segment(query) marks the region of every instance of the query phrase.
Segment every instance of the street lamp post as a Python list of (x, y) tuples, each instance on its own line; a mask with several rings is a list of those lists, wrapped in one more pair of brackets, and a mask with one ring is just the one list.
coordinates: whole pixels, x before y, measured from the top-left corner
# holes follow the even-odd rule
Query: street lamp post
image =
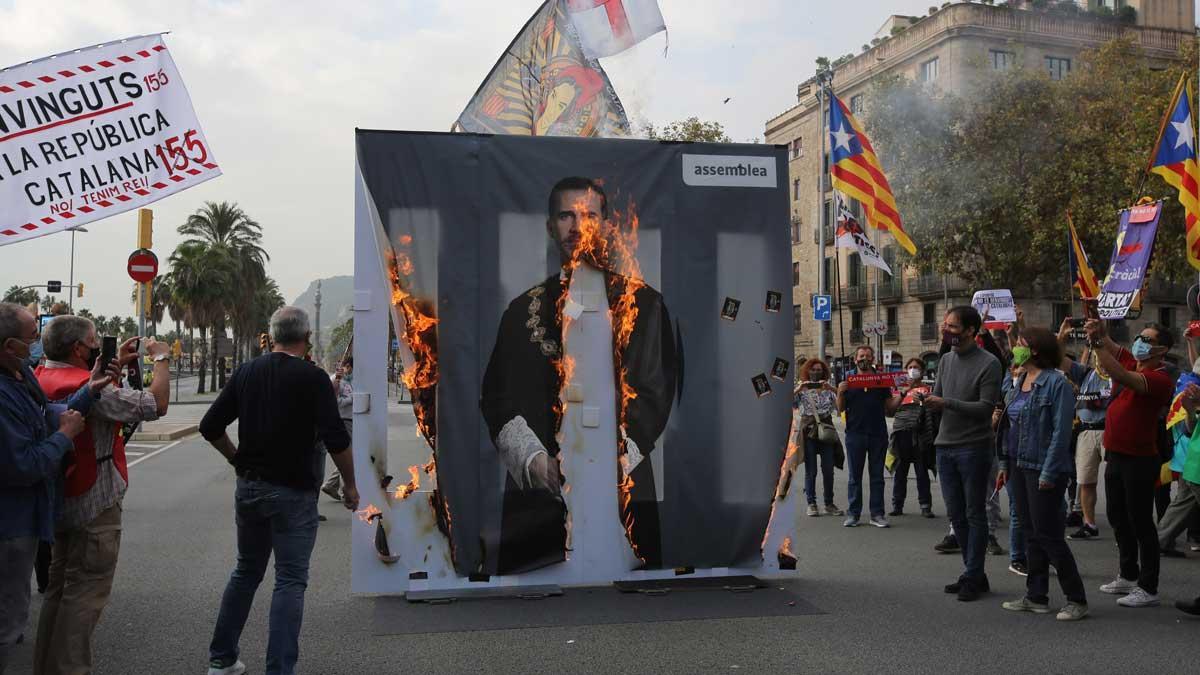
[(75, 294), (74, 276), (75, 236), (76, 232), (88, 232), (87, 228), (81, 227), (70, 228), (71, 236), (70, 271), (69, 276), (69, 312), (73, 314), (73, 298)]

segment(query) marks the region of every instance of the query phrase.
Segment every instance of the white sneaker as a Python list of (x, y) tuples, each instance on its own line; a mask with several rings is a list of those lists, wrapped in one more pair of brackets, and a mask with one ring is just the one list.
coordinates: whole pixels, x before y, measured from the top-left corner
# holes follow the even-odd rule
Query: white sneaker
[(1126, 595), (1138, 588), (1136, 581), (1129, 581), (1119, 576), (1111, 582), (1103, 585), (1099, 587), (1100, 592), (1108, 594), (1119, 595)]
[(878, 528), (889, 528), (890, 526), (888, 520), (882, 514), (877, 516), (872, 516), (870, 519), (870, 524)]
[(1160, 602), (1158, 595), (1148, 593), (1139, 587), (1137, 587), (1127, 595), (1118, 599), (1117, 603), (1122, 606), (1134, 608), (1158, 606)]
[(208, 675), (241, 675), (246, 672), (246, 666), (239, 660), (233, 664), (223, 668), (210, 664)]

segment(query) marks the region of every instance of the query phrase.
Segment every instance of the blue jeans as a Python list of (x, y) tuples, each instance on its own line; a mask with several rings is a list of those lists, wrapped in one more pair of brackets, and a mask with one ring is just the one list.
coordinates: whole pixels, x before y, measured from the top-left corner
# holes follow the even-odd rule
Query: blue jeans
[(854, 517), (860, 517), (862, 512), (862, 475), (865, 464), (870, 485), (869, 509), (872, 517), (884, 515), (884, 491), (885, 487), (884, 468), (887, 445), (887, 437), (883, 435), (865, 434), (847, 431), (846, 436), (846, 453), (849, 466), (848, 493), (849, 504), (847, 513)]
[(299, 655), (298, 639), (302, 623), (304, 596), (307, 587), (310, 558), (315, 544), (318, 522), (317, 493), (239, 477), (235, 496), (238, 556), (237, 563), (224, 592), (210, 647), (210, 659), (229, 666), (238, 659), (240, 638), (257, 589), (263, 578), (272, 552), (275, 557), (275, 584), (269, 615), (269, 628), (265, 673), (269, 675), (292, 675)]
[(834, 472), (834, 447), (820, 443), (813, 439), (805, 439), (805, 491), (807, 503), (815, 506), (817, 502), (816, 491), (817, 459), (820, 458), (820, 468), (823, 480), (824, 496), (824, 504), (833, 506)]
[(993, 463), (991, 448), (973, 448), (937, 447), (937, 460), (940, 483), (949, 518), (961, 548), (965, 569), (961, 579), (978, 582), (985, 580), (984, 565), (988, 540), (988, 524), (986, 505), (991, 489), (988, 485), (988, 476)]
[(1010, 508), (1009, 510), (1010, 536), (1009, 542), (1010, 546), (1010, 562), (1016, 562), (1027, 563), (1026, 544), (1026, 536), (1019, 510), (1016, 505), (1017, 501), (1013, 493), (1014, 466), (1010, 463), (1007, 475), (1008, 479), (1005, 485), (1008, 496)]

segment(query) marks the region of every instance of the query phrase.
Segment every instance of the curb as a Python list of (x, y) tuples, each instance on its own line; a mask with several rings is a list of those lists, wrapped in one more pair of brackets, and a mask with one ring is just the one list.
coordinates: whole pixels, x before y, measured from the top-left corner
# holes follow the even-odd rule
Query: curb
[(156, 430), (140, 431), (133, 434), (130, 438), (131, 442), (146, 441), (173, 441), (193, 434), (198, 431), (198, 424), (186, 424), (184, 425), (174, 425), (162, 430)]

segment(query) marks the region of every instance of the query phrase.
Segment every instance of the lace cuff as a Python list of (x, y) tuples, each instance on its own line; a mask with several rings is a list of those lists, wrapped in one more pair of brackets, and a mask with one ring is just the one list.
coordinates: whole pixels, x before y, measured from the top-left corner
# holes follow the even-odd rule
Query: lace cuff
[(496, 443), (501, 460), (509, 474), (521, 489), (528, 489), (531, 485), (528, 466), (539, 453), (548, 454), (545, 448), (522, 416), (517, 416), (506, 423), (497, 436)]

